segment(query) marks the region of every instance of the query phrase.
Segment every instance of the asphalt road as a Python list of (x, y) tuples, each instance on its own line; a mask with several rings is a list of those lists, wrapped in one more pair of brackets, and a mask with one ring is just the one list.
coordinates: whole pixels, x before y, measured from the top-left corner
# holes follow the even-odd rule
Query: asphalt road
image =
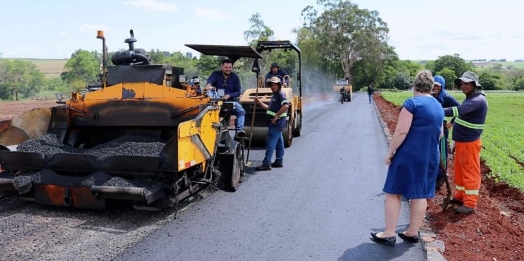
[[(116, 260), (418, 260), (424, 260), (421, 243), (413, 244), (398, 239), (395, 247), (381, 245), (370, 240), (370, 232), (382, 230), (384, 226), (382, 187), (387, 169), (382, 160), (388, 147), (373, 105), (368, 104), (367, 94), (356, 94), (353, 101), (348, 103), (327, 102), (312, 104), (305, 110), (302, 136), (294, 140), (292, 146), (285, 151), (284, 168), (263, 172), (255, 172), (253, 168), (248, 169), (248, 178), (235, 193), (219, 191), (181, 212), (178, 218), (169, 222), (124, 251)], [(398, 226), (398, 230), (405, 229), (409, 221), (408, 205), (404, 202)], [(263, 157), (263, 149), (253, 148), (249, 157), (259, 163)]]

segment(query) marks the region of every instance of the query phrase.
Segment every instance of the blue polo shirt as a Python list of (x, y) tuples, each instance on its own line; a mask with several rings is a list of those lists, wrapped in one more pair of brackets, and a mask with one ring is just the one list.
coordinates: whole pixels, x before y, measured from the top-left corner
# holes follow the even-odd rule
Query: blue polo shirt
[(221, 71), (214, 71), (207, 80), (207, 84), (210, 84), (218, 89), (224, 89), (224, 94), (229, 94), (230, 96), (229, 100), (233, 100), (241, 95), (241, 85), (240, 80), (237, 74), (231, 72), (230, 76), (226, 79)]
[(280, 129), (285, 129), (287, 125), (287, 112), (282, 113), (274, 126), (271, 122), (271, 118), (272, 120), (276, 114), (282, 107), (284, 105), (289, 103), (284, 92), (281, 91), (277, 93), (274, 93), (268, 106), (268, 108), (266, 116), (266, 123), (268, 127), (276, 127)]
[[(269, 71), (266, 76), (266, 80), (274, 76), (279, 77), (282, 81), (285, 75), (289, 75), (284, 70), (280, 69), (279, 68), (276, 74), (271, 73), (273, 72), (271, 71)], [(287, 79), (286, 82), (287, 84)]]

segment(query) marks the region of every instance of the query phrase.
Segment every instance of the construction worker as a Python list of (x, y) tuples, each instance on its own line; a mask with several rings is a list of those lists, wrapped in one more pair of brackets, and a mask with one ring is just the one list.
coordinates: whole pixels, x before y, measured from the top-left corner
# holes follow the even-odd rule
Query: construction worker
[[(280, 78), (273, 76), (267, 80), (267, 85), (269, 85), (273, 93), (269, 105), (265, 104), (256, 96), (254, 100), (257, 104), (267, 111), (266, 116), (266, 123), (268, 127), (268, 135), (266, 141), (266, 150), (262, 165), (256, 167), (256, 170), (271, 170), (272, 167), (283, 167), (284, 147), (284, 142), (282, 132), (287, 127), (287, 112), (289, 107), (289, 103), (284, 92), (282, 92), (282, 84)], [(271, 163), (272, 154), (276, 149), (276, 157), (275, 162)]]
[(198, 95), (202, 94), (202, 91), (200, 87), (200, 82), (198, 77), (196, 76), (195, 75), (192, 79), (192, 83), (191, 87), (195, 92)]
[(371, 83), (368, 87), (367, 91), (368, 95), (369, 103), (370, 105), (372, 100), (371, 96), (374, 94), (374, 91)]
[(445, 116), (450, 117), (456, 117), (453, 126), (452, 139), (455, 143), (454, 174), (456, 187), (456, 191), (453, 198), (450, 202), (461, 205), (454, 210), (458, 213), (463, 213), (468, 214), (475, 213), (475, 208), (477, 204), (481, 182), (480, 162), (481, 138), (488, 110), (488, 103), (477, 75), (471, 71), (467, 71), (459, 78), (455, 79), (454, 84), (459, 86), (461, 90), (466, 96), (466, 98), (461, 105), (444, 108)]
[[(439, 75), (435, 75), (434, 78), (434, 85), (432, 89), (432, 96), (436, 98), (443, 108), (449, 107), (458, 106), (459, 104), (453, 96), (447, 94), (445, 90), (445, 79)], [(444, 144), (445, 146), (439, 146), (439, 150), (443, 153), (445, 162), (443, 166), (447, 166), (448, 153), (449, 145), (448, 140), (449, 130), (452, 126), (454, 119), (454, 117), (449, 124), (445, 119), (443, 123), (444, 129), (444, 137), (440, 144)], [(439, 190), (445, 180), (446, 170), (441, 168), (437, 177), (436, 190)]]
[[(276, 76), (280, 78), (280, 79), (284, 79), (284, 76), (289, 74), (286, 72), (279, 67), (277, 63), (272, 63), (270, 69), (270, 70), (266, 76), (266, 81), (270, 79), (271, 77)], [(287, 79), (285, 83), (288, 84)]]
[[(229, 59), (224, 59), (221, 63), (221, 71), (214, 71), (209, 77), (205, 88), (208, 93), (208, 96), (222, 96), (225, 100), (234, 104), (234, 106), (232, 110), (232, 114), (236, 116), (235, 125), (237, 132), (237, 136), (245, 136), (244, 126), (245, 118), (245, 111), (240, 103), (238, 103), (237, 99), (241, 94), (241, 84), (238, 75), (232, 72), (232, 61)], [(217, 95), (221, 93), (225, 95)]]

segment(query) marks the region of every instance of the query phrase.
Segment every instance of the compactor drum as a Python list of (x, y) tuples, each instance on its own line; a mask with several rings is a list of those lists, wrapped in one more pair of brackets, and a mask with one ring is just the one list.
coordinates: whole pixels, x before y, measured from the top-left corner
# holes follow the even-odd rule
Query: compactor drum
[(36, 109), (14, 118), (0, 129), (0, 194), (30, 198), (38, 204), (83, 208), (102, 209), (111, 203), (126, 204), (142, 209), (158, 209), (174, 205), (181, 200), (211, 184), (221, 184), (220, 187), (236, 190), (244, 175), (244, 140), (234, 140), (228, 130), (231, 106), (222, 100), (195, 94), (187, 84), (183, 69), (166, 65), (152, 65), (146, 51), (134, 48), (135, 37), (131, 29), (131, 37), (124, 42), (129, 44), (129, 50), (116, 52), (111, 58), (114, 66), (106, 66), (107, 55), (103, 31), (98, 31), (98, 38), (103, 40), (104, 64), (100, 84), (87, 86), (85, 91), (72, 92), (70, 100), (58, 101), (57, 107)]

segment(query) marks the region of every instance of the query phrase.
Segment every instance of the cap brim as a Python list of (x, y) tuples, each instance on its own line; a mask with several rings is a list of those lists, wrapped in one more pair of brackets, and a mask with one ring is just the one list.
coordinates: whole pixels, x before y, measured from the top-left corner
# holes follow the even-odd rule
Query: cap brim
[(462, 81), (466, 83), (473, 82), (475, 82), (475, 85), (478, 87), (482, 87), (480, 83), (472, 79), (464, 77), (460, 77), (462, 78), (458, 78), (454, 80), (455, 85), (460, 86), (460, 82)]
[(440, 87), (442, 87), (442, 84), (438, 82), (434, 82), (434, 85), (436, 85)]

